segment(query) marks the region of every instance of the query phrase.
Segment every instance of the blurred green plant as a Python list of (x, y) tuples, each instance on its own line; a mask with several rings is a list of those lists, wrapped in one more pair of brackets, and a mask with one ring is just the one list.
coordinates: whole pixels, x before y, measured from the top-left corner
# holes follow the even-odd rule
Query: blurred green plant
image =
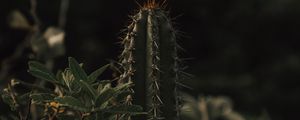
[[(142, 107), (135, 105), (130, 105), (122, 104), (124, 99), (131, 93), (128, 89), (133, 86), (133, 83), (128, 83), (112, 87), (110, 80), (104, 80), (100, 81), (96, 79), (100, 76), (109, 65), (106, 65), (100, 68), (88, 75), (82, 68), (83, 64), (79, 64), (75, 59), (70, 57), (69, 60), (69, 67), (62, 71), (58, 71), (55, 75), (42, 64), (35, 61), (29, 61), (29, 68), (28, 72), (40, 80), (44, 80), (55, 87), (51, 89), (50, 87), (45, 88), (31, 84), (16, 80), (12, 80), (8, 87), (3, 90), (1, 94), (3, 101), (11, 107), (11, 110), (17, 113), (20, 120), (30, 119), (31, 118), (30, 114), (31, 104), (37, 105), (38, 119), (45, 119), (52, 120), (56, 119), (61, 120), (69, 119), (100, 120), (122, 120), (132, 115), (146, 114), (142, 112)], [(30, 92), (20, 95), (16, 92), (14, 88), (17, 84), (20, 84), (31, 87), (35, 92)], [(17, 118), (16, 116), (10, 118)]]
[(270, 117), (269, 117), (267, 112), (265, 111), (262, 112), (261, 115), (257, 116), (251, 115), (245, 115), (240, 113), (233, 109), (233, 103), (230, 98), (223, 96), (216, 96), (210, 97), (200, 96), (196, 99), (189, 95), (185, 94), (183, 95), (184, 101), (184, 103), (181, 111), (182, 118), (185, 120), (270, 120)]

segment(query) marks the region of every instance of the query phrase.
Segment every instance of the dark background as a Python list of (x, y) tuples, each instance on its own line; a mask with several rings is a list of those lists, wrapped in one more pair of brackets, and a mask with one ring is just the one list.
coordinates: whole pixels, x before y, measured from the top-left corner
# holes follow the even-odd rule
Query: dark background
[[(178, 40), (180, 44), (186, 51), (180, 53), (183, 58), (194, 58), (185, 62), (189, 68), (185, 71), (196, 76), (184, 82), (195, 89), (186, 91), (193, 95), (225, 95), (231, 97), (233, 100), (237, 111), (248, 114), (259, 114), (262, 110), (266, 110), (274, 120), (282, 120), (297, 119), (299, 113), (300, 101), (299, 93), (300, 89), (298, 81), (300, 77), (300, 1), (298, 0), (169, 0), (167, 9), (169, 10), (175, 26), (181, 33)], [(73, 56), (81, 62), (85, 63), (85, 67), (89, 72), (107, 63), (109, 59), (117, 59), (122, 47), (117, 44), (121, 35), (120, 31), (129, 23), (129, 19), (128, 15), (132, 15), (138, 7), (134, 0), (71, 0), (69, 10), (67, 15), (66, 34), (66, 56), (56, 59), (56, 68), (66, 68), (67, 56)], [(16, 30), (9, 27), (7, 17), (12, 10), (20, 10), (32, 22), (28, 9), (30, 8), (29, 0), (0, 0), (0, 61), (8, 57), (14, 52), (15, 48), (26, 36), (27, 32), (23, 30)], [(38, 7), (37, 11), (42, 23), (44, 29), (49, 26), (56, 26), (58, 16), (60, 0), (38, 0)], [(28, 79), (27, 66), (28, 55), (24, 54), (21, 58), (13, 62), (13, 69), (9, 70), (10, 76), (24, 79)], [(7, 107), (1, 103), (0, 108)], [(142, 1), (136, 0), (141, 3)]]

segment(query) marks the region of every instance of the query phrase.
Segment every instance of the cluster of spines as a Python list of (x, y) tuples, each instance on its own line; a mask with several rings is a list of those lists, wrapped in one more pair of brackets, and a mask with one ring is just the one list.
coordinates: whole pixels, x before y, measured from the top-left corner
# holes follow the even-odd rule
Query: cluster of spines
[[(135, 33), (134, 35), (133, 28), (133, 22), (132, 24), (128, 26), (128, 32), (122, 42), (123, 46), (124, 46), (124, 50), (122, 52), (120, 56), (120, 61), (119, 61), (123, 71), (120, 76), (118, 82), (119, 85), (122, 84), (129, 82), (133, 82), (133, 77), (135, 70), (133, 66), (134, 62), (133, 52), (132, 52), (134, 49), (134, 44), (133, 40)], [(132, 97), (133, 96), (129, 95), (126, 100), (126, 104), (131, 105), (132, 103)], [(132, 88), (131, 91), (133, 92)]]
[(137, 2), (136, 2), (140, 7), (142, 9), (153, 9), (162, 8), (166, 8), (167, 4), (167, 0), (161, 0), (160, 2), (156, 2), (156, 0), (146, 0), (148, 1), (144, 3), (143, 6), (141, 5)]
[(121, 54), (120, 57), (120, 61), (119, 61), (123, 69), (123, 73), (120, 75), (118, 83), (121, 84), (128, 82), (132, 82), (132, 77), (134, 73), (134, 69), (132, 65), (133, 65), (134, 62), (132, 54), (133, 54), (132, 52), (134, 49), (133, 35), (134, 35), (132, 31), (133, 27), (131, 25), (128, 27), (128, 31), (129, 31), (124, 39), (123, 38), (122, 44), (124, 45), (124, 49)]

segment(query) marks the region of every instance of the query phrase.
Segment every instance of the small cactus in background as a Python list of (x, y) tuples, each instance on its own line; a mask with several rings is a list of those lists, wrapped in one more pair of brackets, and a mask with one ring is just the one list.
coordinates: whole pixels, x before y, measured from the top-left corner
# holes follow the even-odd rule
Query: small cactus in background
[[(124, 37), (122, 43), (125, 47), (120, 56), (120, 63), (123, 69), (123, 72), (120, 77), (119, 84), (123, 84), (128, 82), (132, 82), (136, 84), (134, 91), (134, 102), (139, 105), (142, 105), (148, 113), (147, 119), (153, 120), (164, 119), (170, 120), (179, 119), (179, 97), (177, 88), (177, 84), (179, 80), (179, 69), (177, 51), (177, 46), (175, 34), (176, 33), (173, 27), (166, 11), (162, 9), (165, 5), (165, 1), (159, 4), (155, 3), (155, 0), (149, 0), (132, 18), (132, 23), (127, 27), (127, 32)], [(145, 119), (144, 117), (139, 119)]]
[(221, 119), (228, 120), (245, 120), (245, 119), (242, 115), (235, 111), (233, 109), (232, 100), (227, 97), (222, 96), (212, 97), (206, 97), (202, 96), (198, 98), (200, 99), (195, 99), (192, 97), (188, 95), (185, 95), (184, 98), (185, 103), (183, 105), (182, 109), (182, 113), (181, 113), (184, 119), (191, 120), (217, 120)]
[(223, 96), (213, 96), (211, 97), (201, 96), (196, 99), (194, 97), (187, 95), (183, 95), (184, 101), (182, 109), (181, 115), (184, 120), (270, 120), (268, 113), (264, 110), (258, 115), (253, 115), (247, 116), (243, 114), (242, 114), (234, 109), (233, 102), (229, 97)]

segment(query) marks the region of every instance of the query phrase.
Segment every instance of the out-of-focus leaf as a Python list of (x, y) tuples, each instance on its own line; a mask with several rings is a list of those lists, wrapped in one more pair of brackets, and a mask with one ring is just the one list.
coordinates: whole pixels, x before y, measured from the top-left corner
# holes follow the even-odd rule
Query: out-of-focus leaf
[(47, 55), (52, 58), (53, 58), (64, 55), (65, 53), (65, 45), (64, 47), (65, 34), (64, 30), (60, 29), (62, 28), (54, 27), (48, 27), (45, 32), (44, 31), (43, 38), (44, 38), (47, 45), (49, 49), (48, 52), (51, 54)]
[(0, 120), (8, 120), (8, 118), (4, 116), (0, 116)]
[(44, 33), (43, 36), (47, 41), (47, 42), (50, 47), (52, 47), (56, 45), (63, 45), (65, 34), (63, 30), (59, 28), (55, 27), (48, 27)]
[(74, 58), (70, 57), (69, 58), (69, 67), (73, 74), (75, 78), (76, 79), (78, 80), (82, 80), (87, 81), (88, 79), (88, 77), (84, 70), (81, 68), (79, 64)]
[(49, 54), (49, 49), (48, 45), (46, 41), (41, 34), (41, 32), (36, 32), (38, 33), (33, 34), (30, 40), (31, 45), (30, 45), (33, 52), (38, 54), (42, 57), (48, 58), (52, 58), (49, 56), (53, 56)]
[(79, 100), (71, 96), (65, 96), (63, 97), (56, 97), (55, 100), (56, 101), (62, 106), (65, 106), (70, 108), (76, 110), (84, 112), (88, 112), (90, 110), (89, 108), (84, 105), (86, 104), (84, 104)]
[(29, 99), (30, 101), (30, 92), (28, 93), (26, 93), (17, 97), (18, 101), (22, 102), (20, 103), (28, 102)]
[(8, 115), (10, 119), (11, 120), (20, 120), (19, 117), (14, 114), (10, 114)]
[(110, 64), (106, 65), (98, 69), (92, 73), (88, 76), (88, 83), (94, 83), (99, 76), (110, 66), (108, 65)]
[(31, 27), (31, 26), (26, 18), (20, 11), (16, 10), (12, 11), (9, 17), (9, 23), (10, 27), (17, 29), (30, 29)]

